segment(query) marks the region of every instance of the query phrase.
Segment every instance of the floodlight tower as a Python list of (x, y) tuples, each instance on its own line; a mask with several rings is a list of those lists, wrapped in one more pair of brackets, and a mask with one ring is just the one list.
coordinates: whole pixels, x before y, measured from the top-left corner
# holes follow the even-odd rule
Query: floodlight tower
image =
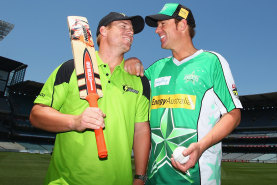
[(14, 25), (10, 23), (6, 22), (2, 20), (0, 20), (0, 41), (4, 39), (14, 27)]

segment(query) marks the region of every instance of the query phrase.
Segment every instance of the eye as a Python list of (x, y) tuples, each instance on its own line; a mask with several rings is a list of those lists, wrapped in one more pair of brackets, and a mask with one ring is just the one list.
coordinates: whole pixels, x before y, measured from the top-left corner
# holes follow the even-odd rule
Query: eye
[(165, 22), (163, 21), (162, 21), (158, 23), (157, 27), (164, 27), (165, 26)]
[(125, 29), (126, 27), (126, 25), (125, 24), (121, 24), (120, 27)]

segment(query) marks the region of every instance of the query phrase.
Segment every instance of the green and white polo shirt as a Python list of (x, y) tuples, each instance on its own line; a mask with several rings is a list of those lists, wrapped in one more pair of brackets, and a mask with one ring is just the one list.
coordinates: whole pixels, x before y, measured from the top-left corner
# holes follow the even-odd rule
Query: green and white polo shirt
[(192, 143), (196, 142), (205, 136), (219, 120), (222, 115), (236, 108), (242, 108), (228, 63), (222, 56), (216, 53), (199, 50), (192, 56), (180, 62), (172, 57), (162, 59), (156, 62), (145, 71), (145, 75), (149, 80), (151, 84), (150, 115), (151, 137), (151, 151), (148, 169), (148, 180), (147, 184), (153, 184), (157, 185), (170, 184), (174, 185), (179, 184), (220, 184), (220, 170), (222, 149), (221, 148), (221, 143), (216, 144), (204, 152), (198, 163), (185, 174), (178, 171), (171, 165), (170, 159), (174, 149), (181, 145), (187, 147)]

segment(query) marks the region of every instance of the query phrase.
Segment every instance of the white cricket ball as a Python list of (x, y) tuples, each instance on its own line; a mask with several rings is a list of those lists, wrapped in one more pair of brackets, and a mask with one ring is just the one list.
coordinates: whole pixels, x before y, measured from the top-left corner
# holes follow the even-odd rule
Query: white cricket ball
[(174, 160), (180, 163), (181, 164), (182, 164), (186, 163), (189, 159), (189, 155), (185, 157), (182, 153), (186, 148), (186, 147), (181, 146), (179, 147), (178, 147), (174, 150), (173, 155)]

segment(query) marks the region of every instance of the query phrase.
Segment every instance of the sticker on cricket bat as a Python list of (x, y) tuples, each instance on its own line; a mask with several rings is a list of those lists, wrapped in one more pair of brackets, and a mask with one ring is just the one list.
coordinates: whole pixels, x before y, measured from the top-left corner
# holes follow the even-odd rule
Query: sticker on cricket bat
[[(77, 77), (77, 81), (78, 85), (80, 98), (88, 101), (90, 107), (98, 107), (97, 100), (103, 96), (100, 78), (97, 61), (95, 53), (94, 45), (91, 34), (90, 28), (87, 20), (85, 17), (75, 16), (68, 16), (68, 24), (73, 54), (74, 60), (75, 69)], [(107, 158), (107, 151), (103, 132), (102, 128), (98, 129), (95, 129), (95, 134), (98, 152), (98, 156), (102, 159)]]
[(93, 40), (92, 42), (91, 32), (87, 22), (82, 18), (75, 17), (77, 18), (69, 19), (69, 24), (71, 29), (70, 31), (70, 35), (72, 40), (78, 40), (82, 42), (91, 47), (94, 47)]

